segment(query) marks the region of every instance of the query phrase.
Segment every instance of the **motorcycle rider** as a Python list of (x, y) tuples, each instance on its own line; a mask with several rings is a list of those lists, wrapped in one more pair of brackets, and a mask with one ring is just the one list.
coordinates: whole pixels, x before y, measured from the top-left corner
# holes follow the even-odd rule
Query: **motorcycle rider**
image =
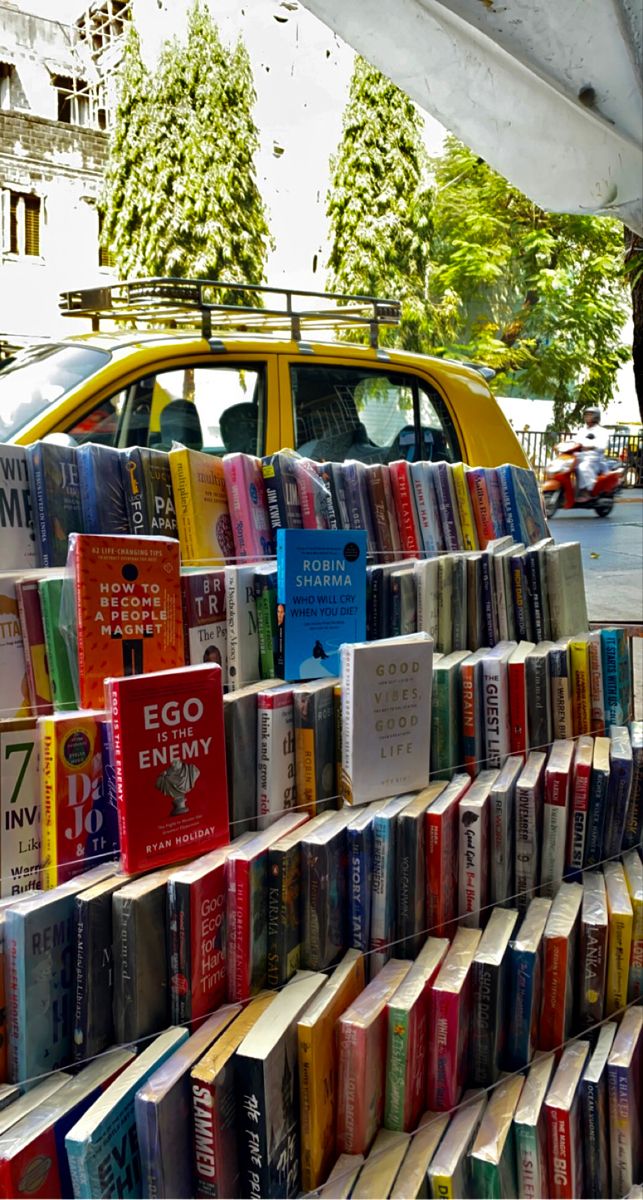
[(584, 410), (584, 425), (571, 436), (581, 447), (581, 452), (578, 456), (576, 468), (578, 487), (577, 500), (586, 501), (590, 499), (596, 480), (602, 469), (604, 455), (609, 443), (609, 432), (600, 426), (601, 412), (598, 407), (590, 406)]

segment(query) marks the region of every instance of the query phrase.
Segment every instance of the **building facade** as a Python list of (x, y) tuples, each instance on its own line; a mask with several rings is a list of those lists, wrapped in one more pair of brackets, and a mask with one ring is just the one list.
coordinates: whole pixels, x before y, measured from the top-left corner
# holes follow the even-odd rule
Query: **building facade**
[(63, 289), (96, 284), (102, 277), (111, 277), (108, 258), (99, 248), (100, 197), (107, 154), (107, 131), (114, 105), (114, 76), (131, 0), (99, 0), (83, 12), (74, 26), (24, 13), (17, 5), (0, 0), (0, 338), (77, 332), (80, 327), (58, 316), (58, 294)]

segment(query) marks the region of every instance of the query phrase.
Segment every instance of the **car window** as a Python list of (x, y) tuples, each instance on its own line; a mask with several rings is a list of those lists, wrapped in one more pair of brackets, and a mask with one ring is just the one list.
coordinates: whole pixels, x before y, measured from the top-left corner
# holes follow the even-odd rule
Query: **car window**
[(297, 451), (319, 461), (353, 458), (363, 462), (391, 462), (401, 458), (458, 461), (460, 453), (455, 430), (443, 399), (414, 375), (369, 368), (295, 364), (291, 366), (291, 385), (293, 398)]
[(19, 354), (0, 373), (0, 443), (19, 434), (22, 429), (72, 389), (103, 367), (111, 357), (108, 352), (84, 346), (52, 344), (29, 348)]
[(77, 445), (89, 442), (105, 445), (113, 446), (117, 445), (117, 437), (120, 417), (126, 397), (126, 391), (122, 391), (115, 396), (102, 401), (92, 409), (66, 427), (65, 432), (69, 434)]

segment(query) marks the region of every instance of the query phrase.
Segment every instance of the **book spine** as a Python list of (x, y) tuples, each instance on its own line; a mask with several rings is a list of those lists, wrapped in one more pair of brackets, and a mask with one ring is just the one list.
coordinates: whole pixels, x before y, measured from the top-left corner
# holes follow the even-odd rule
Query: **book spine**
[(426, 883), (427, 891), (426, 904), (427, 926), (436, 937), (448, 936), (451, 924), (457, 915), (458, 889), (458, 810), (455, 804), (444, 814), (432, 814), (430, 808), (427, 813), (427, 860)]
[(498, 1045), (501, 1032), (499, 1027), (500, 1007), (499, 985), (500, 981), (500, 971), (498, 967), (489, 963), (474, 960), (472, 967), (472, 979), (473, 1005), (470, 1036), (469, 1067), (468, 1083), (473, 1087), (489, 1087), (496, 1081), (498, 1074)]
[(568, 825), (568, 835), (565, 874), (573, 876), (582, 870), (584, 862), (590, 789), (591, 767), (589, 763), (579, 762), (574, 764), (572, 782), (570, 817)]
[(402, 1131), (406, 1129), (405, 1114), (407, 1103), (407, 1064), (409, 1048), (409, 1032), (410, 1013), (406, 1010), (391, 1005), (387, 1007), (388, 1024), (384, 1124), (386, 1129)]
[(495, 580), (494, 574), (493, 559), (491, 555), (483, 553), (481, 559), (481, 577), (482, 617), (483, 631), (482, 638), (483, 644), (492, 647), (498, 642), (498, 635), (497, 620), (495, 615), (496, 609)]
[(228, 861), (226, 875), (227, 892), (226, 913), (227, 947), (227, 976), (228, 1002), (245, 1001), (250, 995), (251, 980), (250, 975), (250, 917), (249, 866), (247, 862), (232, 859)]
[(578, 1013), (578, 1025), (582, 1030), (590, 1028), (602, 1020), (604, 1011), (607, 961), (608, 933), (606, 925), (586, 920), (583, 915), (580, 926), (579, 979), (580, 985), (577, 1003)]
[(462, 1042), (459, 1026), (460, 1016), (461, 993), (447, 993), (434, 988), (431, 993), (429, 1027), (435, 1031), (428, 1059), (428, 1078), (427, 1107), (433, 1112), (445, 1112), (455, 1107), (460, 1098), (461, 1086), (461, 1068), (460, 1057)]
[(240, 1175), (241, 1195), (253, 1198), (268, 1197), (272, 1195), (268, 1131), (272, 1115), (268, 1110), (268, 1097), (265, 1093), (262, 1062), (239, 1054), (236, 1059), (236, 1091), (239, 1105), (238, 1116)]
[(243, 683), (240, 674), (240, 660), (239, 597), (238, 576), (235, 567), (225, 567), (225, 576), (227, 637), (228, 669), (228, 677), (229, 687), (231, 691), (237, 690)]
[(643, 841), (643, 745), (636, 745), (634, 739), (632, 745), (633, 764), (632, 785), (623, 838), (623, 851), (634, 848)]
[(572, 1141), (573, 1130), (569, 1111), (555, 1106), (547, 1106), (549, 1130), (548, 1148), (550, 1189), (553, 1200), (573, 1200), (575, 1194), (574, 1148)]
[(484, 468), (471, 468), (466, 474), (466, 480), (470, 495), (473, 513), (475, 520), (480, 548), (484, 549), (489, 541), (494, 539), (497, 535), (494, 525), (486, 475)]
[(341, 650), (342, 679), (341, 686), (341, 736), (337, 739), (341, 750), (341, 786), (340, 791), (345, 804), (353, 803), (353, 783), (354, 761), (353, 747), (354, 731), (353, 717), (355, 684), (354, 680), (355, 660), (353, 652), (349, 646), (344, 646)]
[(518, 641), (531, 640), (528, 607), (528, 597), (525, 558), (524, 554), (510, 557), (511, 571), (513, 610), (517, 637)]
[(37, 443), (27, 451), (27, 465), (32, 504), (33, 523), (39, 561), (39, 565), (46, 567), (52, 566), (51, 555), (51, 547), (48, 532), (47, 498), (44, 480), (42, 457), (42, 447)]
[(482, 744), (480, 714), (478, 710), (476, 691), (476, 684), (477, 666), (474, 662), (470, 664), (465, 660), (462, 664), (460, 670), (461, 703), (462, 719), (461, 732), (464, 767), (473, 780), (480, 770), (480, 761), (482, 757)]
[(276, 617), (276, 587), (262, 576), (256, 576), (256, 598), (261, 676), (265, 679), (272, 679), (276, 677), (274, 648), (277, 622)]
[(466, 795), (460, 803), (459, 820), (459, 878), (458, 914), (462, 925), (477, 928), (483, 919), (487, 896), (488, 864), (488, 805), (469, 807)]
[(462, 536), (459, 517), (456, 507), (455, 495), (452, 489), (449, 463), (439, 462), (434, 476), (446, 551), (455, 552), (462, 550)]
[(121, 461), (121, 475), (130, 535), (150, 534), (150, 524), (145, 500), (143, 472), (140, 450), (133, 448), (124, 452)]
[(605, 736), (605, 725), (603, 699), (603, 683), (600, 632), (595, 630), (590, 636), (588, 645), (589, 655), (589, 666), (590, 732), (595, 736)]
[(589, 806), (586, 821), (586, 837), (584, 861), (583, 866), (587, 867), (594, 866), (600, 861), (603, 841), (603, 833), (605, 824), (609, 783), (609, 770), (605, 771), (601, 769), (593, 767), (591, 771), (589, 794)]
[(607, 969), (605, 1015), (610, 1016), (625, 1006), (627, 1002), (628, 980), (632, 938), (632, 913), (609, 912), (608, 956)]
[(169, 933), (170, 989), (171, 1020), (174, 1025), (192, 1021), (192, 965), (190, 952), (192, 943), (190, 889), (189, 885), (170, 879), (167, 886), (168, 925)]
[(389, 465), (390, 477), (396, 504), (402, 551), (404, 557), (412, 557), (418, 554), (421, 549), (413, 488), (411, 484), (410, 468), (408, 462), (397, 462)]
[(569, 644), (570, 654), (572, 709), (573, 736), (587, 735), (591, 731), (590, 689), (589, 661), (588, 644), (586, 640), (576, 640), (572, 639)]
[(113, 756), (113, 766), (117, 804), (119, 841), (123, 870), (127, 873), (130, 869), (128, 836), (124, 805), (117, 800), (124, 796), (124, 773), (121, 728), (121, 713), (120, 692), (118, 686), (110, 686), (109, 691), (112, 736), (111, 741)]
[(411, 466), (411, 475), (418, 519), (422, 537), (424, 552), (430, 555), (437, 553), (440, 547), (434, 530), (433, 515), (435, 507), (435, 501), (433, 489), (433, 483), (426, 464), (422, 463), (416, 463)]
[(604, 708), (604, 718), (607, 729), (612, 724), (621, 725), (628, 720), (627, 701), (623, 684), (623, 674), (621, 667), (625, 639), (623, 630), (619, 629), (611, 630), (600, 630), (603, 682)]
[(383, 472), (388, 469), (379, 463), (367, 467), (366, 474), (369, 500), (373, 519), (376, 545), (379, 555), (380, 561), (389, 561), (392, 557), (392, 543), (386, 503), (386, 494), (383, 479)]
[(513, 893), (513, 842), (514, 818), (513, 789), (504, 789), (492, 787), (490, 794), (490, 848), (489, 899), (491, 903), (503, 905)]
[(567, 819), (569, 784), (569, 774), (564, 771), (546, 769), (545, 778), (545, 793), (543, 811), (543, 825), (541, 871), (541, 895), (553, 897), (562, 881), (565, 862), (565, 849), (567, 837)]
[(181, 549), (183, 563), (196, 563), (199, 559), (199, 548), (196, 535), (194, 511), (189, 466), (188, 451), (173, 451), (169, 458), (173, 491), (175, 499), (177, 524)]
[[(267, 933), (267, 950), (266, 971), (267, 987), (276, 988), (287, 981), (281, 979), (279, 946), (280, 938), (280, 915), (284, 882), (284, 875), (286, 852), (270, 847), (268, 853)], [(293, 896), (293, 917), (295, 909), (295, 900)]]
[(490, 769), (499, 769), (509, 753), (509, 716), (507, 696), (506, 666), (496, 659), (482, 659), (483, 670), (486, 767)]
[(375, 816), (373, 824), (373, 865), (371, 909), (370, 964), (372, 978), (380, 970), (391, 957), (391, 943), (393, 939), (393, 922), (394, 918), (392, 889), (393, 865), (395, 850), (393, 822), (384, 817)]
[(602, 850), (602, 858), (614, 858), (621, 852), (623, 836), (632, 781), (632, 764), (630, 759), (621, 757), (612, 741), (612, 746), (606, 818)]
[(544, 938), (542, 993), (538, 1045), (541, 1050), (554, 1050), (564, 1042), (568, 1033), (566, 1015), (568, 1007), (567, 994), (571, 981), (567, 979), (572, 967), (571, 957), (572, 953), (567, 936), (554, 936), (546, 934)]
[(516, 502), (514, 484), (509, 466), (504, 465), (495, 469), (499, 485), (504, 517), (508, 533), (519, 543), (522, 539), (519, 513)]
[(9, 910), (5, 920), (5, 995), (7, 1008), (6, 1019), (6, 1029), (8, 1042), (7, 1059), (8, 1077), (11, 1082), (18, 1083), (26, 1077), (25, 1060), (25, 1040), (23, 999), (25, 988), (25, 939), (24, 922), (17, 913), (13, 914)]
[(540, 562), (537, 552), (531, 551), (526, 554), (525, 559), (527, 593), (530, 601), (531, 619), (531, 624), (533, 635), (533, 640), (537, 643), (547, 640), (549, 631), (546, 627), (539, 566)]
[(555, 739), (565, 739), (573, 736), (572, 714), (569, 669), (568, 650), (567, 646), (556, 646), (549, 651), (552, 720), (553, 724), (552, 731)]
[(474, 551), (478, 549), (478, 543), (477, 532), (474, 521), (466, 475), (466, 469), (463, 463), (455, 463), (452, 469), (452, 473), (461, 526), (463, 549), (467, 551)]
[(372, 829), (370, 825), (362, 829), (347, 829), (348, 856), (349, 941), (350, 947), (358, 950), (363, 953), (367, 953), (370, 945), (370, 916), (372, 869)]
[(632, 1103), (630, 1073), (633, 1068), (613, 1065), (608, 1065), (608, 1072), (610, 1155), (611, 1181), (610, 1195), (617, 1197), (624, 1196), (629, 1192), (637, 1178), (637, 1169), (635, 1161), (636, 1115)]
[(40, 724), (41, 835), (41, 847), (42, 887), (44, 891), (56, 887), (58, 880), (58, 816), (57, 793), (57, 743), (55, 722), (44, 717)]
[(515, 869), (516, 905), (523, 914), (536, 888), (539, 876), (539, 807), (536, 787), (521, 786), (519, 780), (516, 790), (516, 824)]
[(366, 1098), (360, 1085), (365, 1069), (365, 1050), (363, 1032), (351, 1021), (342, 1021), (339, 1026), (338, 1041), (339, 1059), (337, 1105), (337, 1149), (340, 1154), (351, 1154), (361, 1152), (363, 1147), (363, 1134), (365, 1118), (365, 1105), (371, 1103), (370, 1098)]
[(520, 755), (524, 760), (528, 747), (528, 722), (525, 671), (524, 663), (510, 661), (507, 667), (509, 695), (510, 729), (510, 750), (512, 755)]
[(544, 1186), (542, 1171), (538, 1130), (537, 1126), (514, 1122), (513, 1126), (516, 1156), (517, 1178), (517, 1194), (525, 1200), (538, 1200), (548, 1194)]

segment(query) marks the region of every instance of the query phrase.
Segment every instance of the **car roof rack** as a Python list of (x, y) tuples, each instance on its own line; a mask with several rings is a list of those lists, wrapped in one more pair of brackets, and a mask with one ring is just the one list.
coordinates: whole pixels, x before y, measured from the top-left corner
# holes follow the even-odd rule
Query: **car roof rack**
[[(199, 329), (206, 340), (216, 342), (212, 331), (285, 334), (301, 343), (303, 330), (335, 330), (341, 326), (353, 328), (368, 327), (371, 347), (377, 349), (380, 326), (398, 325), (400, 318), (400, 301), (364, 295), (345, 295), (214, 280), (160, 277), (126, 281), (96, 288), (65, 291), (60, 294), (59, 306), (61, 315), (90, 318), (94, 332), (99, 330), (101, 321), (126, 322), (183, 329)], [(323, 302), (323, 307), (311, 305), (312, 301)]]

